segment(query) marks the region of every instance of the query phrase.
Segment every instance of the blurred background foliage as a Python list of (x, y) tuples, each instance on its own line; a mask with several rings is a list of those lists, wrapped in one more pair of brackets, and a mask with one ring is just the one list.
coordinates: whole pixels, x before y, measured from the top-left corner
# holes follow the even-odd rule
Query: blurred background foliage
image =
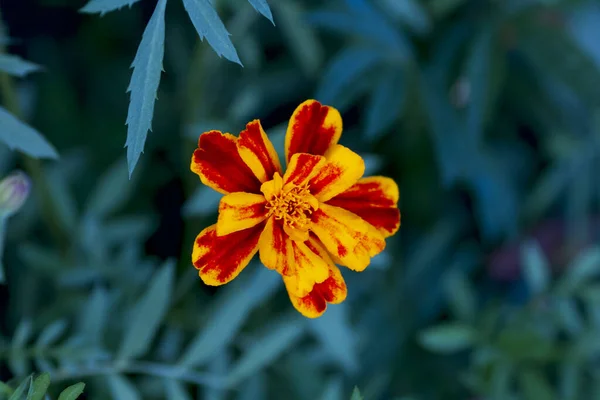
[[(29, 374), (47, 372), (51, 376), (50, 396), (77, 382), (86, 382), (84, 399), (321, 399), (414, 400), (445, 399), (586, 400), (600, 398), (600, 79), (600, 3), (589, 0), (270, 0), (273, 24), (244, 0), (213, 1), (244, 67), (220, 57), (197, 34), (180, 1), (170, 0), (166, 5), (164, 69), (144, 154), (129, 181), (124, 148), (130, 66), (157, 2), (144, 0), (105, 15), (80, 13), (84, 0), (0, 0), (6, 52), (41, 66), (22, 65), (14, 76), (1, 75), (1, 104), (44, 135), (61, 156), (56, 160), (33, 160), (0, 144), (0, 177), (21, 168), (33, 178), (33, 197), (7, 222), (4, 262), (7, 284), (0, 287), (0, 382), (0, 398), (8, 396)], [(188, 166), (200, 132), (213, 128), (238, 134), (249, 120), (259, 118), (280, 151), (287, 121), (296, 105), (310, 97), (341, 109), (345, 124), (342, 142), (366, 157), (368, 173), (392, 176), (401, 186), (402, 228), (363, 274), (343, 271), (349, 287), (348, 299), (316, 320), (304, 320), (292, 308), (278, 276), (254, 261), (233, 283), (217, 289), (203, 286), (190, 262), (194, 236), (215, 220), (219, 196), (201, 185)], [(4, 114), (0, 137), (12, 134)]]

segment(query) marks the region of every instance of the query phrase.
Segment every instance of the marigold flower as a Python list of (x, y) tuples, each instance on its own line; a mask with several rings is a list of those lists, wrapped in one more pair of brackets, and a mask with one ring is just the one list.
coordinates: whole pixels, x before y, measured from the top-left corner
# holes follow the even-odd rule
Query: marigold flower
[(287, 168), (284, 173), (276, 152), (258, 120), (251, 121), (238, 137), (217, 131), (203, 132), (191, 161), (191, 170), (198, 174), (202, 183), (225, 195), (220, 201), (218, 222), (203, 230), (195, 239), (192, 260), (202, 280), (209, 285), (222, 285), (234, 279), (258, 251), (262, 263), (281, 274), (292, 304), (304, 316), (314, 318), (322, 315), (329, 303), (340, 303), (346, 298), (347, 288), (337, 264), (362, 272), (369, 264), (371, 258), (385, 249), (385, 238), (395, 233), (400, 226), (399, 189), (392, 179), (384, 177), (362, 178), (365, 168), (363, 159), (348, 148), (337, 144), (342, 132), (342, 121), (339, 111), (314, 100), (307, 100), (294, 111), (289, 123), (285, 140), (285, 153)]

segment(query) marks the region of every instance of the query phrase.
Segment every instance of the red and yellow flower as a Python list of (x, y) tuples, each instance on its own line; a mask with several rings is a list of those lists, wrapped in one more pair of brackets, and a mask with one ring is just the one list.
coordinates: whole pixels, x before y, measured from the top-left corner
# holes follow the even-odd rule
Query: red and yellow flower
[(399, 192), (395, 181), (385, 177), (362, 178), (365, 168), (363, 159), (351, 150), (338, 144), (342, 131), (342, 120), (338, 110), (308, 99), (294, 111), (289, 123), (285, 140), (285, 155), (287, 167), (284, 173), (276, 152), (258, 120), (251, 121), (238, 137), (217, 131), (203, 133), (191, 160), (191, 170), (198, 174), (202, 183), (225, 195), (220, 201), (218, 222), (203, 230), (195, 239), (192, 261), (206, 285), (222, 285), (234, 279), (258, 252), (263, 265), (281, 274), (293, 306), (305, 316), (313, 318), (322, 315), (329, 303), (340, 303), (346, 298), (347, 288), (337, 264), (362, 272), (369, 264), (371, 258), (385, 249), (385, 238), (395, 233), (401, 224), (398, 206)]

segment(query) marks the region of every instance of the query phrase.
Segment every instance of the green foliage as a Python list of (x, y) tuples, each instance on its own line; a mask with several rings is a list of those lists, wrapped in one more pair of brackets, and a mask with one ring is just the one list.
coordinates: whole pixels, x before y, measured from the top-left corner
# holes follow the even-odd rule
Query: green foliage
[[(34, 378), (32, 374), (21, 381), (17, 387), (13, 388), (6, 383), (0, 382), (0, 399), (17, 400), (41, 400), (48, 397), (48, 392), (51, 382), (51, 376), (47, 373), (42, 373)], [(61, 392), (58, 397), (58, 400), (76, 400), (84, 392), (85, 384), (81, 382), (68, 387)]]
[[(32, 199), (2, 225), (0, 245), (5, 278), (0, 297), (0, 399), (74, 399), (81, 397), (104, 399), (244, 400), (267, 399), (379, 400), (550, 399), (586, 400), (600, 398), (598, 359), (600, 352), (600, 186), (596, 175), (600, 167), (600, 46), (600, 7), (591, 1), (362, 0), (292, 1), (183, 0), (92, 0), (83, 6), (62, 0), (33, 0), (24, 8), (1, 3), (7, 32), (0, 39), (0, 107), (0, 178), (16, 169), (25, 169), (33, 181)], [(296, 105), (310, 97), (339, 108), (345, 120), (341, 143), (364, 155), (368, 175), (390, 176), (400, 184), (403, 226), (364, 273), (342, 270), (349, 290), (346, 302), (329, 306), (323, 318), (304, 320), (292, 308), (280, 277), (254, 260), (231, 284), (212, 288), (203, 285), (189, 259), (196, 234), (214, 222), (221, 195), (204, 186), (188, 167), (200, 133), (213, 128), (236, 134), (257, 117), (281, 152), (288, 118)], [(128, 122), (127, 157), (121, 154), (126, 113)], [(127, 69), (137, 45), (131, 78)], [(50, 15), (42, 26), (34, 15)], [(131, 101), (122, 93), (129, 80)]]

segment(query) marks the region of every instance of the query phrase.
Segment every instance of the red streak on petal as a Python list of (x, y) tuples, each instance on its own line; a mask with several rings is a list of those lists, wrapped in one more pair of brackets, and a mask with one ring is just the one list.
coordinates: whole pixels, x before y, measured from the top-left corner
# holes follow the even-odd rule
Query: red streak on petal
[(257, 156), (260, 162), (265, 170), (267, 177), (271, 178), (275, 174), (273, 173), (280, 171), (274, 163), (264, 142), (261, 130), (260, 121), (256, 120), (247, 124), (246, 129), (239, 134), (238, 144), (248, 149)]
[(321, 171), (316, 177), (312, 179), (309, 185), (310, 191), (313, 193), (319, 193), (325, 188), (338, 180), (343, 173), (342, 169), (338, 166), (335, 166), (330, 164), (321, 170)]
[(333, 126), (326, 128), (323, 126), (328, 113), (328, 108), (324, 107), (318, 102), (313, 102), (298, 110), (294, 117), (292, 132), (289, 149), (289, 157), (297, 153), (308, 153), (316, 155), (324, 155), (330, 146), (332, 139), (335, 135), (335, 127)]
[(290, 182), (296, 184), (300, 184), (306, 181), (314, 171), (315, 167), (322, 161), (322, 157), (309, 154), (304, 154), (302, 153), (297, 155), (297, 163), (295, 167), (287, 178), (285, 183)]

